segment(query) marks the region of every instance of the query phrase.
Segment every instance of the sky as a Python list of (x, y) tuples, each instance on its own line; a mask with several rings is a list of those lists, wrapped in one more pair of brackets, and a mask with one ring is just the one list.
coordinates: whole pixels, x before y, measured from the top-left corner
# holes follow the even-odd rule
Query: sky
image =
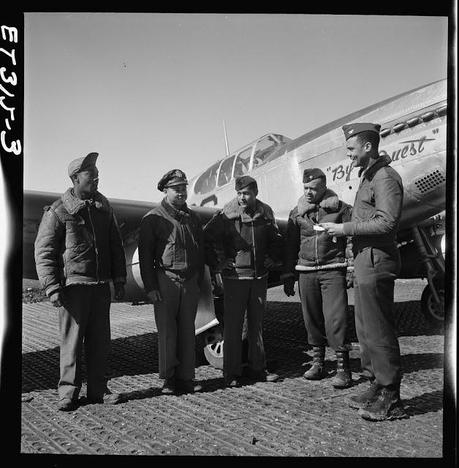
[(172, 168), (180, 168), (191, 178), (225, 155), (224, 120), (231, 152), (269, 132), (280, 133), (295, 138), (328, 122), (392, 96), (447, 77), (447, 17), (273, 14), (79, 13), (25, 13), (24, 172), (24, 189), (63, 193), (71, 184), (66, 171), (70, 161), (93, 151), (99, 152), (100, 191), (109, 198), (157, 201), (163, 196), (155, 186), (163, 174)]

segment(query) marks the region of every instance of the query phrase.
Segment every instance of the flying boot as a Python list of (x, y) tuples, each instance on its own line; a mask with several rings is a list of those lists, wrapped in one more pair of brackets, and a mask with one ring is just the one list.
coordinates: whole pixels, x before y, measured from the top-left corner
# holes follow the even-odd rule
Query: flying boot
[(337, 370), (336, 374), (333, 378), (331, 384), (336, 388), (347, 388), (352, 386), (352, 376), (349, 363), (349, 351), (345, 350), (336, 350), (337, 366)]
[(313, 346), (313, 360), (312, 365), (309, 370), (304, 373), (303, 377), (308, 380), (320, 380), (327, 376), (327, 372), (325, 370), (324, 366), (325, 350), (325, 346)]

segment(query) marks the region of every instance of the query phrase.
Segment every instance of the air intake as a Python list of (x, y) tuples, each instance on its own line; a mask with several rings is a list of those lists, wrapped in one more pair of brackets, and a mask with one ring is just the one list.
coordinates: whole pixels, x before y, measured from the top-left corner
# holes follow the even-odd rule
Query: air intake
[(435, 189), (440, 185), (446, 182), (446, 177), (440, 172), (441, 171), (437, 169), (432, 172), (416, 180), (414, 183), (417, 188), (421, 194), (423, 194)]

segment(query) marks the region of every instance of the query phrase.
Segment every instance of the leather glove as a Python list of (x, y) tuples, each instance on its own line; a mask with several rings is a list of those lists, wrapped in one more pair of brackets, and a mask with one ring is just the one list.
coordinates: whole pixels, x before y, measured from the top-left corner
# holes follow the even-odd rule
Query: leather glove
[(294, 296), (295, 294), (294, 286), (295, 282), (295, 278), (293, 277), (289, 277), (284, 279), (284, 293), (288, 296)]

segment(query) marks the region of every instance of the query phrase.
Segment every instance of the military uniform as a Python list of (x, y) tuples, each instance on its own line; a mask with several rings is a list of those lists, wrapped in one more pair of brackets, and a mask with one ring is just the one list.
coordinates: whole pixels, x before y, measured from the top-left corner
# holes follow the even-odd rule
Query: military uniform
[[(162, 299), (154, 304), (155, 321), (158, 329), (159, 351), (159, 377), (166, 380), (174, 388), (181, 382), (189, 382), (195, 377), (195, 320), (200, 293), (200, 287), (204, 272), (204, 254), (201, 221), (185, 204), (178, 210), (165, 197), (160, 204), (145, 215), (141, 221), (139, 237), (139, 258), (141, 275), (146, 293), (153, 291), (159, 291)], [(158, 182), (158, 189), (162, 192), (164, 188), (187, 183), (185, 174), (179, 170), (171, 170)]]
[[(319, 380), (326, 376), (324, 365), (325, 348), (327, 344), (335, 350), (337, 358), (337, 373), (332, 382), (335, 387), (344, 388), (351, 385), (351, 375), (349, 367), (349, 356), (346, 344), (347, 334), (347, 307), (348, 303), (346, 281), (346, 271), (348, 263), (346, 256), (346, 238), (334, 239), (325, 232), (313, 229), (321, 222), (341, 223), (350, 220), (351, 207), (340, 200), (332, 190), (326, 189), (321, 198), (314, 202), (308, 202), (305, 195), (300, 198), (296, 207), (290, 212), (286, 234), (284, 268), (286, 272), (281, 276), (287, 286), (289, 282), (292, 289), (297, 275), (303, 315), (308, 337), (308, 343), (313, 346), (313, 365), (303, 376), (309, 380)], [(327, 180), (325, 175), (319, 168), (310, 168), (303, 171), (303, 184), (318, 179)]]
[[(120, 232), (112, 209), (107, 199), (97, 191), (90, 200), (84, 200), (77, 197), (73, 189), (69, 189), (44, 212), (35, 243), (35, 258), (38, 277), (46, 293), (50, 297), (57, 293), (61, 294), (63, 305), (59, 309), (60, 359), (60, 379), (58, 385), (59, 402), (70, 402), (59, 409), (68, 409), (73, 408), (80, 392), (82, 380), (81, 369), (82, 350), (84, 342), (87, 372), (87, 396), (90, 401), (101, 401), (108, 392), (105, 375), (110, 347), (110, 328), (109, 313), (111, 298), (109, 280), (117, 284), (124, 284), (126, 279), (126, 262)], [(69, 177), (95, 166), (98, 153), (91, 153), (87, 156), (72, 161), (69, 166)]]
[[(266, 299), (268, 270), (265, 265), (267, 256), (273, 260), (280, 260), (281, 250), (281, 238), (271, 207), (257, 199), (253, 211), (242, 207), (236, 197), (222, 208), (204, 227), (206, 243), (209, 244), (208, 252), (221, 252), (223, 258), (218, 262), (216, 255), (207, 261), (213, 272), (218, 271), (218, 264), (228, 261), (232, 264), (222, 270), (224, 297), (224, 375), (227, 385), (242, 376), (242, 331), (245, 313), (247, 310), (248, 368), (247, 375), (257, 380), (275, 379), (277, 375), (266, 373), (266, 363), (263, 339), (263, 318), (266, 306)], [(247, 175), (236, 179), (235, 187), (237, 191), (257, 182)]]
[[(381, 410), (374, 401), (377, 395), (387, 396), (390, 392), (394, 407), (400, 407), (399, 392), (402, 375), (400, 353), (394, 311), (394, 282), (400, 270), (400, 257), (396, 241), (396, 235), (401, 214), (403, 198), (403, 184), (400, 176), (390, 165), (391, 159), (387, 155), (370, 159), (366, 168), (360, 171), (361, 179), (354, 203), (351, 221), (343, 224), (343, 233), (352, 237), (354, 260), (354, 272), (355, 316), (357, 337), (359, 341), (362, 370), (369, 376), (372, 383), (368, 398), (361, 413), (369, 409), (372, 414)], [(346, 140), (364, 131), (379, 132), (380, 125), (362, 123), (343, 126)], [(367, 405), (373, 400), (373, 407)], [(392, 411), (389, 407), (389, 419)]]

